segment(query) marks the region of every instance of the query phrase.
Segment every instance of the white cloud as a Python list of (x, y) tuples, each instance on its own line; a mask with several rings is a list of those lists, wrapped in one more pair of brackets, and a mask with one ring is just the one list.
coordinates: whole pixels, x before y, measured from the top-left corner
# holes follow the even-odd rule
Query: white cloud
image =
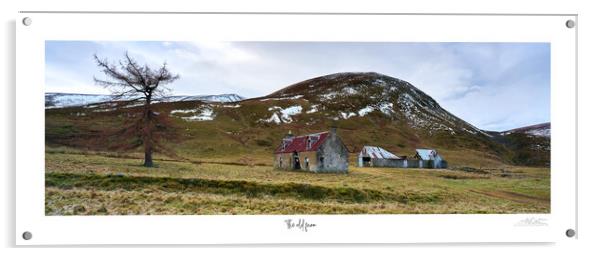
[(236, 63), (241, 63), (253, 61), (259, 59), (254, 54), (241, 48), (234, 46), (234, 44), (230, 42), (214, 42), (201, 41), (192, 43), (197, 46), (198, 50), (203, 57), (217, 61), (222, 62), (229, 64)]
[(45, 86), (47, 92), (65, 92), (89, 94), (104, 94), (109, 93), (109, 91), (99, 86), (95, 86), (93, 82), (93, 78), (83, 75), (76, 70), (67, 69), (63, 69), (57, 66), (47, 65), (45, 72)]

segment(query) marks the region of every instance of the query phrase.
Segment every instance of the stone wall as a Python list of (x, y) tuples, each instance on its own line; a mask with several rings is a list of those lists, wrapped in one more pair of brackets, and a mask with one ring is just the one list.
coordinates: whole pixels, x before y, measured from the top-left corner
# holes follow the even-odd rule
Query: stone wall
[(317, 170), (319, 172), (335, 172), (348, 173), (348, 154), (347, 150), (342, 141), (335, 133), (331, 131), (325, 142), (320, 146), (317, 153), (318, 162), (321, 156), (323, 159)]
[(289, 170), (295, 170), (316, 172), (320, 169), (317, 154), (317, 152), (309, 151), (304, 152), (300, 152), (298, 153), (300, 164), (300, 169), (294, 169), (294, 153), (287, 153), (275, 154), (274, 161), (274, 168), (278, 169)]
[[(372, 158), (370, 162), (364, 162), (363, 165), (365, 167), (375, 167), (398, 168), (447, 168), (447, 161), (440, 161), (436, 163), (432, 160), (402, 159), (386, 159)], [(359, 158), (358, 161), (362, 161)]]
[(278, 169), (292, 169), (292, 153), (282, 153), (280, 154), (275, 154), (274, 157), (274, 167)]

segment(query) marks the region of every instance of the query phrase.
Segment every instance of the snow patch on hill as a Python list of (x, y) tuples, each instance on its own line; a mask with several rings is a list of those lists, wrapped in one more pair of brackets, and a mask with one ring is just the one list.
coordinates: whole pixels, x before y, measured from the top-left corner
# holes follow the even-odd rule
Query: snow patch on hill
[(160, 100), (162, 101), (172, 102), (185, 101), (197, 101), (226, 103), (238, 102), (246, 98), (240, 96), (236, 94), (220, 94), (216, 95), (203, 95), (189, 96), (183, 95), (185, 96), (168, 96)]
[(296, 96), (285, 97), (273, 98), (268, 98), (262, 99), (259, 101), (264, 101), (281, 100), (291, 100), (303, 98), (303, 95), (294, 95)]
[(409, 122), (410, 126), (414, 128), (427, 130), (431, 134), (434, 132), (445, 132), (454, 135), (458, 132), (453, 127), (457, 128), (461, 131), (475, 135), (480, 134), (491, 138), (491, 135), (452, 115), (439, 106), (434, 100), (430, 100), (420, 96), (416, 89), (412, 88), (409, 93), (402, 94), (398, 102), (404, 116)]
[(176, 116), (184, 120), (189, 121), (213, 121), (216, 115), (212, 107), (207, 105), (192, 109), (176, 109), (171, 111), (170, 113), (172, 116)]
[(366, 106), (368, 107), (363, 108), (358, 111), (358, 114), (362, 117), (374, 111), (374, 108), (370, 106)]
[(267, 123), (271, 123), (280, 124), (282, 122), (280, 118), (277, 113), (273, 113), (271, 117), (267, 119), (266, 119), (259, 120)]
[(341, 112), (340, 114), (343, 119), (348, 119), (352, 117), (357, 115), (356, 113), (352, 112)]
[(315, 113), (319, 111), (318, 110), (319, 105), (312, 105), (310, 109), (311, 110), (306, 111), (307, 114)]
[(383, 113), (386, 114), (390, 114), (394, 112), (393, 109), (393, 104), (391, 103), (384, 103), (379, 106), (379, 110)]
[(365, 116), (377, 110), (386, 115), (390, 115), (394, 113), (395, 112), (393, 109), (393, 104), (391, 103), (381, 103), (381, 104), (376, 107), (378, 108), (376, 108), (372, 106), (367, 106), (357, 111), (358, 115), (361, 117)]
[(353, 89), (355, 88), (350, 87), (346, 87), (343, 89), (343, 93), (347, 95), (351, 95), (359, 93), (356, 91), (358, 90)]
[(536, 129), (528, 131), (526, 133), (534, 136), (545, 137), (551, 137), (551, 129), (547, 128), (548, 129)]
[(204, 109), (197, 113), (196, 115), (183, 117), (181, 118), (187, 121), (210, 121), (214, 119), (215, 117), (213, 114), (213, 109)]
[(292, 116), (296, 115), (301, 114), (303, 109), (302, 106), (291, 106), (283, 109), (282, 107), (278, 106), (273, 106), (267, 109), (272, 112), (273, 112), (271, 116), (269, 118), (265, 119), (260, 119), (259, 122), (270, 123), (274, 123), (278, 124), (283, 123), (290, 123), (293, 121)]
[(332, 92), (327, 94), (322, 95), (322, 98), (325, 100), (329, 100), (334, 98), (339, 94), (336, 92)]
[(187, 121), (210, 121), (214, 119), (215, 117), (213, 110), (214, 109), (208, 108), (203, 108), (196, 112), (197, 113), (191, 116), (182, 117), (182, 119), (186, 120)]
[(196, 112), (196, 109), (189, 109), (183, 110), (175, 109), (177, 110), (173, 110), (170, 112), (173, 116), (173, 114), (185, 114), (192, 113)]
[(302, 107), (300, 106), (294, 106), (283, 109), (280, 111), (283, 115), (287, 115), (290, 116), (300, 114), (302, 111)]

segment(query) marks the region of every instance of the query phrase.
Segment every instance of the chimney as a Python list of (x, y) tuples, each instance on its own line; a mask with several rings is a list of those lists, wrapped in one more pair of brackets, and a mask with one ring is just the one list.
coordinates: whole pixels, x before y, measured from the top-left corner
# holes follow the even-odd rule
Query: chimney
[(294, 136), (291, 130), (289, 130), (287, 136), (286, 134), (285, 138), (290, 138), (294, 137)]

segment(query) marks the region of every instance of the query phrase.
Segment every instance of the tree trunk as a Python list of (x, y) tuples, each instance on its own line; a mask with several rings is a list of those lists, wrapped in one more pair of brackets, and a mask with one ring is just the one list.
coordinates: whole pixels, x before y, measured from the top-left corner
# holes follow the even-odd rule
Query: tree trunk
[(152, 149), (145, 146), (145, 151), (144, 166), (147, 167), (153, 167), (152, 153)]
[(152, 152), (153, 147), (152, 142), (152, 131), (153, 129), (151, 120), (152, 118), (152, 111), (150, 106), (151, 104), (151, 97), (149, 94), (146, 98), (145, 106), (144, 121), (144, 132), (143, 139), (145, 152), (144, 165), (146, 167), (153, 167)]

